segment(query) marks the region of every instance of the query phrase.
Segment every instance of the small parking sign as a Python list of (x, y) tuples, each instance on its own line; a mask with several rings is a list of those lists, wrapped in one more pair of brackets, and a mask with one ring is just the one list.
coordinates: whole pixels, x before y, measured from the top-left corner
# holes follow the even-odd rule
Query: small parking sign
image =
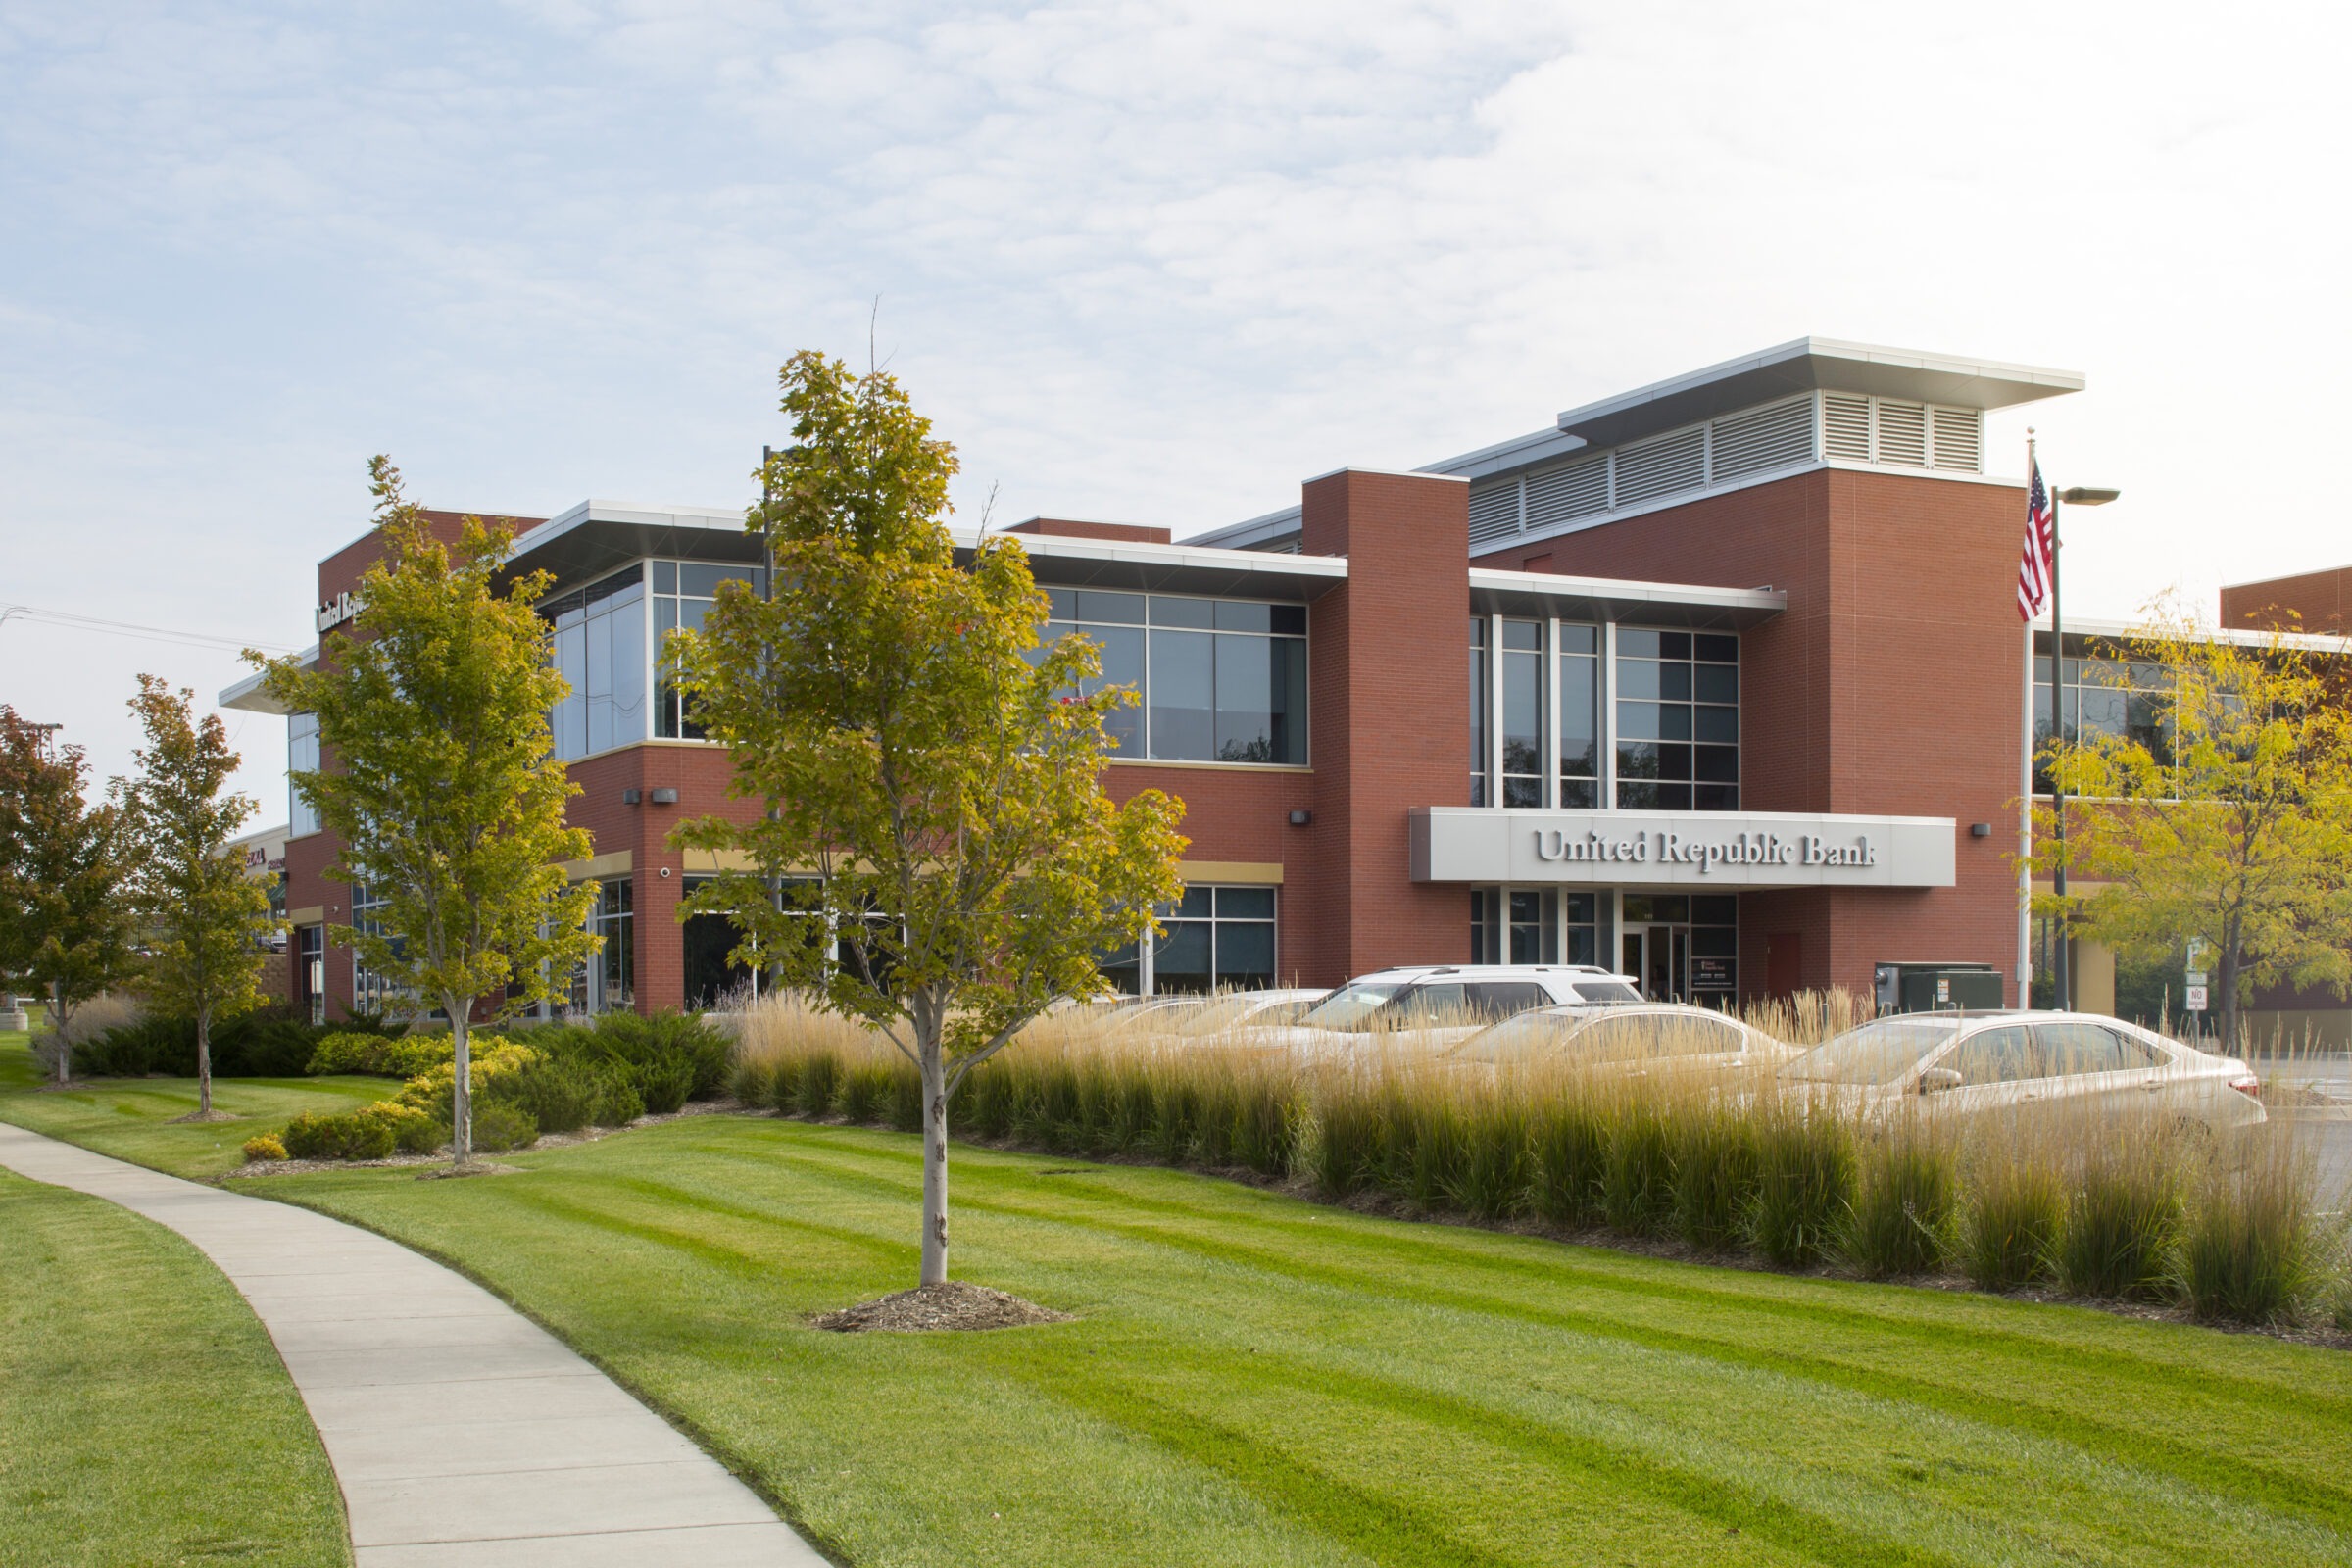
[(2185, 987), (2184, 1005), (2185, 1009), (2192, 1012), (2202, 1012), (2208, 1008), (2208, 986), (2201, 984)]

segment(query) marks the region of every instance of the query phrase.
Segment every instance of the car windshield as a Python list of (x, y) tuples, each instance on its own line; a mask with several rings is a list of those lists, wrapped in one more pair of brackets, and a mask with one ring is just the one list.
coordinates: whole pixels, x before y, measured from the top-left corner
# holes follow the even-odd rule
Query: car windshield
[(1919, 1064), (1922, 1058), (1950, 1040), (1961, 1022), (1957, 1018), (1908, 1015), (1866, 1023), (1818, 1047), (1781, 1068), (1780, 1076), (1788, 1080), (1881, 1086), (1896, 1081)]
[(1642, 999), (1639, 993), (1629, 985), (1616, 981), (1580, 981), (1573, 987), (1579, 999), (1585, 1003), (1617, 1004), (1639, 1003)]
[(1372, 1018), (1389, 1001), (1404, 988), (1406, 982), (1360, 982), (1344, 986), (1300, 1016), (1298, 1023), (1303, 1026), (1342, 1032), (1368, 1033)]

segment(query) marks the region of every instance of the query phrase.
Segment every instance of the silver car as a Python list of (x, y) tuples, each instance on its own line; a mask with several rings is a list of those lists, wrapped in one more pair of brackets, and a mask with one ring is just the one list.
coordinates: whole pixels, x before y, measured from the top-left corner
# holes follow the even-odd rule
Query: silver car
[(1602, 1068), (1630, 1074), (1682, 1071), (1706, 1072), (1780, 1065), (1797, 1055), (1795, 1049), (1727, 1013), (1689, 1004), (1560, 1004), (1522, 1013), (1475, 1034), (1453, 1049), (1447, 1059), (1464, 1065)]
[(2242, 1060), (2204, 1054), (2192, 1047), (2111, 1017), (2060, 1011), (1912, 1013), (1881, 1018), (1847, 1031), (1781, 1067), (1779, 1077), (1791, 1088), (1818, 1085), (1851, 1091), (1871, 1110), (1885, 1113), (1908, 1103), (1941, 1116), (2003, 1114), (2099, 1119), (2148, 1118), (2230, 1136), (2267, 1120), (2256, 1077)]

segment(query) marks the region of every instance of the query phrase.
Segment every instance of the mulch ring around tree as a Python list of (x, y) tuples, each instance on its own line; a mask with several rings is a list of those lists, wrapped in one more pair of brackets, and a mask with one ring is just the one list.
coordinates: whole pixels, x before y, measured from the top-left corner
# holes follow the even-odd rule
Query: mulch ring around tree
[(1071, 1315), (1044, 1308), (1001, 1291), (959, 1281), (948, 1282), (896, 1293), (853, 1307), (811, 1317), (812, 1327), (834, 1333), (915, 1333), (987, 1330), (1073, 1320)]

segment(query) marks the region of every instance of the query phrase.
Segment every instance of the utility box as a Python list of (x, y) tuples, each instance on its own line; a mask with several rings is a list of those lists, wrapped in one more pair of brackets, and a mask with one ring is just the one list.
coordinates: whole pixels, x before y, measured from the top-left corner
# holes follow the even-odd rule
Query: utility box
[(2005, 1004), (2003, 973), (1993, 965), (1979, 963), (1882, 962), (1875, 965), (1876, 1007), (1880, 1014), (1934, 1011), (2000, 1009)]

